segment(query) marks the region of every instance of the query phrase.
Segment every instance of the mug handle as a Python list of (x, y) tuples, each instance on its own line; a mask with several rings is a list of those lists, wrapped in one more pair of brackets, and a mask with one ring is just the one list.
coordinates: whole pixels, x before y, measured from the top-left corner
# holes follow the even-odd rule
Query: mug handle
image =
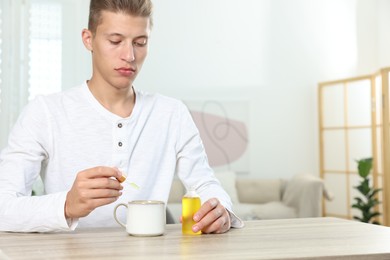
[(124, 206), (124, 207), (128, 208), (127, 204), (121, 203), (119, 203), (114, 209), (114, 217), (117, 223), (123, 227), (126, 228), (126, 225), (117, 218), (117, 210), (120, 206)]

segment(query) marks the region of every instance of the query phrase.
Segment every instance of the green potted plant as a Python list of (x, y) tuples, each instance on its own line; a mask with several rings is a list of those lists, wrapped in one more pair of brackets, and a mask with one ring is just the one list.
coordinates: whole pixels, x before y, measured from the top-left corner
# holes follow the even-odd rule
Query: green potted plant
[(382, 214), (374, 210), (377, 205), (381, 203), (377, 198), (377, 193), (382, 189), (376, 189), (370, 185), (370, 180), (369, 176), (371, 172), (372, 166), (372, 158), (365, 158), (363, 159), (357, 160), (358, 168), (358, 173), (361, 178), (360, 185), (353, 187), (358, 190), (361, 196), (354, 198), (355, 202), (351, 207), (356, 208), (361, 211), (361, 217), (355, 216), (353, 218), (362, 222), (376, 224), (381, 224), (374, 219)]

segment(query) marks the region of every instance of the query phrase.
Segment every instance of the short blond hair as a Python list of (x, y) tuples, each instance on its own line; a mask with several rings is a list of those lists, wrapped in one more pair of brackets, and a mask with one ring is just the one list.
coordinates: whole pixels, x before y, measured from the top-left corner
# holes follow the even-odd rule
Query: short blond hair
[(91, 0), (90, 4), (89, 15), (88, 28), (92, 33), (96, 33), (97, 26), (101, 23), (101, 15), (102, 11), (108, 11), (112, 12), (117, 13), (121, 12), (129, 15), (141, 17), (146, 17), (150, 19), (150, 25), (153, 25), (152, 17), (152, 13), (153, 5), (151, 0)]

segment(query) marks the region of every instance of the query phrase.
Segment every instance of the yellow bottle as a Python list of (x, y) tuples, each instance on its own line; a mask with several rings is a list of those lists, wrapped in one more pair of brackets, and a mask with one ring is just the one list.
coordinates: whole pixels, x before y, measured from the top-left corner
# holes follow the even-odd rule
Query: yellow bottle
[(192, 231), (192, 226), (197, 223), (193, 220), (193, 218), (194, 214), (199, 210), (201, 206), (201, 202), (200, 198), (197, 194), (194, 189), (191, 189), (183, 196), (182, 201), (182, 232), (183, 234), (196, 235), (200, 235), (201, 231), (196, 232), (196, 233)]

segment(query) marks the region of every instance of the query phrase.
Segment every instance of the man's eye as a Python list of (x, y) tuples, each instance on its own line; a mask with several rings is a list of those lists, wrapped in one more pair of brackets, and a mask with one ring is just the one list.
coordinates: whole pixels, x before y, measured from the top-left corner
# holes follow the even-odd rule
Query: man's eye
[(116, 45), (120, 44), (120, 41), (112, 41), (110, 40), (109, 42), (114, 45)]
[(132, 44), (135, 46), (139, 47), (143, 47), (147, 45), (147, 41), (145, 40), (141, 40), (143, 41), (136, 41)]

